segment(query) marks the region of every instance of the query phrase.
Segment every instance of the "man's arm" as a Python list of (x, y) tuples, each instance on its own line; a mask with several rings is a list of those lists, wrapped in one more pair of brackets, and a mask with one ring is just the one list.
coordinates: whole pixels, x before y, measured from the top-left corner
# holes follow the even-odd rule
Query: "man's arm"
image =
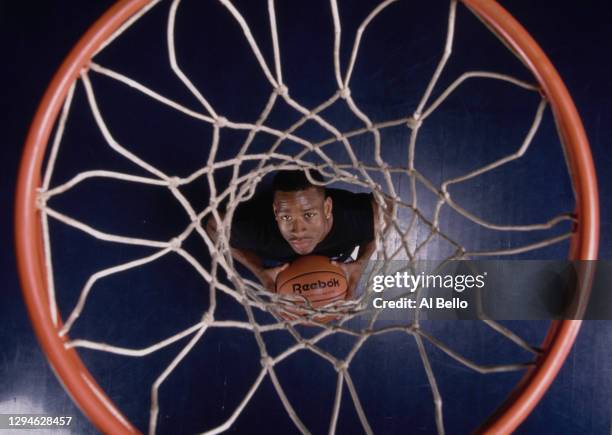
[(238, 249), (236, 248), (231, 248), (232, 257), (243, 265), (252, 272), (265, 288), (272, 292), (276, 292), (276, 279), (279, 273), (289, 266), (288, 262), (279, 266), (270, 268), (264, 268), (263, 265), (262, 259), (252, 251)]
[[(376, 241), (381, 230), (381, 225), (379, 221), (380, 212), (377, 201), (372, 197), (371, 203), (373, 214), (373, 220), (374, 238), (366, 244), (360, 247), (358, 256), (355, 261), (348, 263), (334, 263), (341, 267), (347, 277), (349, 294), (348, 298), (354, 298), (354, 291), (367, 265), (368, 261), (376, 249)], [(391, 213), (393, 203), (390, 198), (385, 197), (385, 204), (386, 202), (388, 212)], [(385, 215), (385, 220), (388, 218)]]
[[(264, 287), (270, 291), (274, 292), (277, 275), (289, 265), (287, 263), (277, 267), (269, 268), (264, 268), (262, 259), (255, 253), (251, 251), (230, 247), (230, 251), (233, 258), (239, 262), (254, 274)], [(211, 216), (207, 219), (206, 226), (206, 231), (214, 243), (217, 239), (217, 227), (215, 219)], [(221, 213), (221, 219), (225, 216)]]
[(373, 240), (366, 244), (367, 245), (360, 246), (358, 258), (354, 261), (347, 263), (332, 262), (342, 269), (347, 279), (348, 291), (347, 299), (351, 299), (355, 296), (354, 292), (359, 281), (367, 265), (367, 263), (372, 254), (375, 250), (377, 241)]

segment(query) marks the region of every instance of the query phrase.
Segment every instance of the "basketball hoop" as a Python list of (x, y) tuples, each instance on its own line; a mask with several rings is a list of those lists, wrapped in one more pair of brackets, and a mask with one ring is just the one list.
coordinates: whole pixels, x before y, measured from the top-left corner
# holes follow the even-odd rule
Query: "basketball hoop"
[[(50, 176), (45, 176), (44, 163), (48, 154), (47, 168), (53, 165), (77, 80), (81, 77), (86, 87), (90, 86), (83, 72), (91, 68), (110, 75), (114, 74), (92, 62), (92, 58), (158, 2), (146, 0), (122, 0), (106, 12), (88, 31), (70, 53), (54, 77), (41, 102), (27, 137), (18, 179), (15, 228), (18, 265), (24, 297), (36, 335), (55, 372), (70, 395), (97, 428), (106, 433), (135, 433), (139, 432), (116, 407), (83, 364), (69, 336), (69, 328), (79, 314), (63, 320), (56, 306), (46, 218)], [(555, 69), (538, 45), (512, 16), (492, 0), (462, 0), (463, 4), (500, 38), (530, 70), (551, 107), (567, 161), (576, 203), (574, 227), (569, 256), (572, 260), (593, 260), (597, 258), (599, 222), (597, 183), (588, 141), (572, 99)], [(542, 346), (544, 352), (527, 372), (509, 397), (493, 416), (477, 430), (485, 433), (512, 433), (534, 408), (558, 373), (573, 344), (581, 324), (579, 320), (554, 321)], [(281, 77), (277, 35), (273, 33), (276, 66), (274, 73), (263, 61), (247, 25), (230, 0), (220, 0), (238, 22), (273, 88), (274, 98), (289, 98)], [(333, 102), (343, 99), (364, 123), (363, 131), (379, 131), (350, 97), (349, 81), (357, 50), (344, 77), (337, 66), (338, 93)], [(412, 125), (416, 130), (428, 112), (425, 104), (450, 53), (441, 62), (415, 116), (404, 122)], [(280, 132), (269, 129), (261, 122), (248, 127), (251, 132), (267, 131), (280, 141), (289, 138), (310, 149), (319, 150), (290, 130)], [(194, 114), (213, 124), (217, 132), (222, 128), (247, 128), (218, 116), (210, 106), (206, 114)], [(256, 178), (266, 175), (262, 165), (241, 191), (235, 190), (229, 195), (236, 203), (252, 194)], [(177, 252), (193, 265), (192, 259), (180, 251), (181, 235), (172, 241), (148, 245), (167, 252)], [(154, 389), (149, 431), (155, 431), (158, 409), (156, 400), (157, 388), (170, 373), (170, 368), (159, 377)], [(196, 333), (190, 341), (195, 342), (215, 320), (205, 315), (202, 322), (180, 336)], [(375, 9), (357, 35), (357, 45), (365, 27), (383, 9), (394, 1), (386, 0)], [(309, 112), (297, 103), (292, 107), (304, 116), (324, 124), (317, 110)], [(249, 390), (249, 395), (226, 424), (211, 431), (215, 432), (227, 429), (237, 417), (255, 390)], [(146, 181), (171, 188), (184, 180), (160, 178)], [(306, 431), (290, 405), (282, 401), (299, 430)], [(333, 140), (346, 141), (352, 136), (329, 128), (328, 132), (338, 134)], [(261, 378), (272, 371), (274, 361), (265, 360)], [(339, 25), (336, 1), (331, 0), (332, 13), (337, 30)], [(372, 432), (362, 409), (357, 409), (366, 431)], [(349, 179), (350, 174), (337, 167), (334, 177)], [(300, 168), (306, 165), (297, 155), (294, 161), (284, 163)], [(211, 283), (217, 280), (209, 271), (197, 269)], [(173, 105), (151, 90), (149, 96), (168, 105)], [(228, 289), (228, 294), (246, 298), (247, 292)], [(190, 209), (192, 222), (200, 221), (202, 214)], [(268, 5), (274, 27), (274, 0), (269, 0)], [(174, 367), (190, 349), (186, 347), (173, 362)], [(371, 180), (364, 176), (358, 183), (371, 188)], [(217, 210), (213, 208), (207, 214), (221, 220)], [(253, 306), (266, 306), (266, 302), (259, 299), (252, 302)], [(131, 86), (145, 92), (144, 86), (130, 82)], [(409, 168), (412, 182), (416, 183), (414, 168)], [(94, 231), (66, 218), (70, 222), (90, 232)], [(231, 265), (231, 259), (222, 256), (221, 260)], [(189, 87), (190, 83), (186, 76), (180, 79)], [(437, 430), (444, 432), (443, 424), (439, 421)], [(455, 2), (451, 1), (451, 17), (454, 13)], [(115, 74), (115, 79), (127, 82), (125, 78)], [(204, 107), (209, 106), (204, 97), (200, 96)], [(195, 222), (190, 231), (200, 231)], [(171, 9), (175, 12), (179, 2), (174, 2)], [(154, 255), (140, 263), (156, 260)], [(333, 413), (337, 418), (338, 399)], [(185, 107), (173, 107), (185, 113)], [(55, 128), (55, 144), (51, 138)], [(346, 368), (340, 364), (339, 374)], [(349, 380), (349, 389), (354, 393), (352, 384)], [(436, 417), (442, 421), (441, 410)], [(135, 181), (124, 175), (125, 181)], [(134, 263), (124, 268), (138, 266)]]

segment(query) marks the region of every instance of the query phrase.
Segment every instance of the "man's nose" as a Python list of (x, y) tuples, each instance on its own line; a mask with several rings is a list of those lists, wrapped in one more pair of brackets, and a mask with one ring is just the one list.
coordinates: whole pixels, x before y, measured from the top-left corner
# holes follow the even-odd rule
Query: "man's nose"
[(298, 234), (304, 232), (306, 228), (305, 224), (302, 220), (298, 219), (295, 219), (293, 222), (292, 231), (293, 233)]

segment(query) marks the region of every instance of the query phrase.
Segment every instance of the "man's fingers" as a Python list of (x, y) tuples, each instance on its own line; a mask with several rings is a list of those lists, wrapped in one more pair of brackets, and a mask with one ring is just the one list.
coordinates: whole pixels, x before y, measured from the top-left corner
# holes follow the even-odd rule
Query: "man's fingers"
[(276, 280), (279, 274), (289, 266), (289, 263), (285, 263), (285, 264), (276, 267), (272, 269), (271, 270), (271, 274), (273, 278), (274, 282)]
[(342, 270), (345, 275), (347, 274), (346, 268), (344, 267), (344, 263), (332, 262), (332, 264), (338, 267)]

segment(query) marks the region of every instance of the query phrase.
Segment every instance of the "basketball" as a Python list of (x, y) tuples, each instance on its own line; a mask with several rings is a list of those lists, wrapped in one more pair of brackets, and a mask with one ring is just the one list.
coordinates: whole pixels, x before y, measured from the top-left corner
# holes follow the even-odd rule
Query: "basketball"
[(310, 302), (313, 307), (317, 308), (346, 298), (348, 286), (346, 278), (342, 270), (339, 266), (332, 264), (328, 257), (311, 255), (300, 257), (295, 260), (284, 270), (277, 275), (276, 286), (276, 291), (280, 294), (290, 294), (303, 296)]

